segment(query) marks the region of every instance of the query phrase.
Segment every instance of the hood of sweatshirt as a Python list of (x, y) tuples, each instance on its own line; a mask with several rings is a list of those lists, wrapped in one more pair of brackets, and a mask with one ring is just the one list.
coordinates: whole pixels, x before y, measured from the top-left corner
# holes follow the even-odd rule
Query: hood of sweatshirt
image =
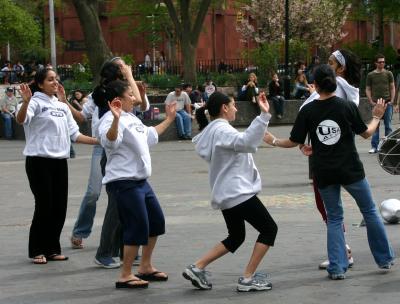
[(54, 96), (51, 96), (51, 97), (44, 93), (38, 91), (36, 92), (35, 92), (32, 98), (36, 98), (35, 99), (47, 102), (51, 102), (51, 103), (55, 102), (59, 102), (58, 98)]
[(200, 155), (200, 157), (209, 162), (211, 161), (212, 154), (214, 143), (214, 137), (217, 130), (229, 124), (227, 120), (220, 118), (214, 120), (210, 122), (204, 130), (192, 139), (192, 141), (195, 145), (196, 152)]
[(359, 103), (359, 88), (357, 88), (351, 85), (343, 78), (337, 75), (336, 79), (337, 83), (336, 96), (355, 103), (358, 107)]

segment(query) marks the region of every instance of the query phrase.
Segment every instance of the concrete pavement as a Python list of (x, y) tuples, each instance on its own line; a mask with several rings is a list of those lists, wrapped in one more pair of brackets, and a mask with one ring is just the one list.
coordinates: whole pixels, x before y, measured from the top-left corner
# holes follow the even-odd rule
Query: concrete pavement
[[(24, 170), (23, 141), (0, 141), (0, 304), (26, 303), (33, 304), (62, 303), (81, 304), (98, 303), (302, 303), (396, 303), (400, 295), (400, 266), (396, 265), (390, 272), (382, 272), (376, 267), (368, 247), (365, 228), (356, 227), (362, 218), (354, 203), (347, 193), (343, 193), (348, 241), (352, 248), (356, 264), (345, 281), (330, 281), (325, 271), (318, 270), (317, 266), (326, 256), (326, 229), (314, 205), (312, 189), (308, 177), (307, 159), (301, 155), (298, 149), (284, 149), (262, 146), (255, 157), (257, 166), (262, 176), (263, 190), (260, 196), (277, 222), (279, 229), (275, 247), (268, 253), (259, 270), (271, 274), (272, 291), (255, 293), (236, 293), (235, 285), (249, 257), (256, 235), (251, 226), (247, 227), (247, 240), (234, 256), (229, 254), (211, 265), (208, 270), (212, 272), (213, 290), (200, 292), (180, 276), (183, 268), (194, 261), (214, 244), (226, 237), (226, 229), (220, 212), (212, 210), (209, 203), (209, 191), (206, 163), (196, 156), (191, 142), (162, 142), (152, 150), (153, 174), (150, 181), (164, 209), (167, 225), (167, 234), (160, 239), (155, 251), (154, 262), (156, 267), (169, 273), (170, 279), (165, 283), (152, 283), (147, 290), (117, 290), (113, 287), (119, 271), (99, 268), (93, 263), (106, 205), (106, 194), (101, 193), (93, 233), (85, 242), (85, 250), (70, 250), (69, 237), (86, 187), (90, 163), (91, 147), (76, 144), (77, 158), (69, 161), (70, 184), (68, 213), (61, 240), (64, 253), (71, 258), (65, 262), (50, 262), (46, 265), (33, 265), (27, 257), (28, 232), (33, 210), (33, 199)], [(389, 175), (380, 168), (375, 155), (368, 155), (369, 141), (357, 137), (357, 145), (377, 203), (389, 198), (400, 198), (399, 177)], [(386, 225), (389, 237), (398, 256), (400, 245), (400, 225)], [(279, 136), (289, 136), (290, 126), (271, 127), (271, 132)]]

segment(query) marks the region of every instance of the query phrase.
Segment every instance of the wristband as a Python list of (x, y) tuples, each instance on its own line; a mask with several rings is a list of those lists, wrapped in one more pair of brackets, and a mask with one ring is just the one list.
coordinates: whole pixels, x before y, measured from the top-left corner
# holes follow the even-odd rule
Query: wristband
[(275, 146), (276, 146), (277, 138), (274, 137), (273, 142), (272, 140), (272, 145)]

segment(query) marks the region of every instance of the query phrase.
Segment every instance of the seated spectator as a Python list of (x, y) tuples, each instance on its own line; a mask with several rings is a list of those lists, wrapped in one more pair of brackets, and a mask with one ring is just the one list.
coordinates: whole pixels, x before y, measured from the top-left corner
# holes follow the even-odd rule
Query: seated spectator
[(246, 83), (242, 86), (241, 91), (239, 98), (241, 100), (243, 100), (251, 102), (257, 105), (257, 97), (259, 93), (259, 91), (257, 83), (257, 77), (255, 73), (250, 73), (248, 77), (248, 79)]
[(0, 72), (0, 78), (2, 78), (5, 85), (6, 84), (10, 84), (12, 76), (12, 68), (11, 63), (10, 61), (6, 61), (5, 65), (2, 68)]
[(6, 139), (12, 139), (13, 136), (12, 121), (15, 117), (15, 114), (18, 102), (16, 97), (14, 95), (14, 89), (10, 87), (6, 89), (6, 95), (2, 98), (0, 102), (1, 114), (4, 124), (4, 135)]
[(189, 97), (187, 93), (182, 90), (182, 86), (176, 86), (174, 91), (170, 92), (167, 96), (166, 101), (165, 99), (165, 104), (170, 104), (176, 101), (177, 105), (176, 106), (176, 116), (175, 120), (178, 136), (179, 139), (184, 140), (191, 140), (192, 117), (191, 116), (191, 102)]
[(278, 119), (280, 119), (283, 117), (284, 107), (285, 100), (283, 96), (283, 87), (282, 83), (279, 79), (278, 74), (274, 73), (271, 81), (268, 86), (269, 90), (269, 93), (268, 98), (274, 105), (275, 112)]
[(304, 98), (308, 98), (310, 94), (308, 86), (308, 82), (306, 76), (303, 69), (298, 69), (295, 80), (295, 85), (293, 94), (294, 98), (299, 99)]
[(187, 83), (183, 85), (183, 91), (187, 93), (190, 99), (191, 103), (191, 112), (194, 116), (196, 110), (203, 106), (203, 94), (198, 89), (194, 90), (192, 89), (192, 85)]
[(82, 111), (83, 107), (83, 104), (88, 101), (87, 100), (85, 93), (81, 90), (80, 91), (79, 89), (74, 91), (72, 97), (69, 102), (76, 110), (81, 111)]
[(209, 77), (208, 78), (207, 76), (206, 81), (203, 86), (204, 86), (205, 93), (204, 97), (207, 99), (203, 100), (206, 102), (211, 95), (212, 94), (217, 91), (217, 87)]
[(13, 68), (15, 79), (14, 83), (15, 82), (21, 82), (23, 80), (24, 74), (24, 70), (25, 70), (23, 65), (22, 65), (20, 61), (17, 61), (16, 65), (15, 63), (13, 67)]

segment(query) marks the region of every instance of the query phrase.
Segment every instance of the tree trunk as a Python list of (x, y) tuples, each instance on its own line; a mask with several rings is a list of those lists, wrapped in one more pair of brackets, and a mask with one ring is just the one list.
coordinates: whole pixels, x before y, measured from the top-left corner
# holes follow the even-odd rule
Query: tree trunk
[(184, 72), (183, 75), (184, 81), (193, 85), (193, 86), (197, 84), (196, 63), (196, 46), (192, 45), (190, 41), (189, 37), (181, 39), (181, 50), (183, 57), (183, 68)]
[(90, 66), (95, 82), (99, 79), (100, 70), (104, 62), (112, 56), (111, 52), (105, 41), (100, 24), (98, 13), (98, 0), (72, 0), (74, 6), (82, 27)]

